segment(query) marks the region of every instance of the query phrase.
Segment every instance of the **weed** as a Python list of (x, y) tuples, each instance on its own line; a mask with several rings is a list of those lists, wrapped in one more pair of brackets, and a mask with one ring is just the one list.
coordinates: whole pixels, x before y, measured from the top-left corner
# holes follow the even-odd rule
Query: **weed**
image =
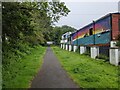
[(86, 51), (83, 55), (85, 55), (90, 56), (90, 52)]
[[(23, 50), (21, 53), (21, 50), (12, 50), (15, 52), (10, 51), (4, 54), (4, 61), (2, 69), (3, 73), (2, 71), (3, 77), (3, 83), (2, 81), (3, 85), (2, 83), (4, 89), (7, 88), (28, 88), (30, 86), (30, 82), (36, 74), (40, 67), (42, 63), (43, 53), (44, 55), (45, 49), (45, 48), (40, 46), (36, 46), (38, 47), (30, 48), (28, 49), (28, 46), (27, 49), (27, 50), (30, 50), (26, 52), (26, 51), (24, 52)], [(29, 55), (28, 53), (29, 51)]]
[(109, 57), (107, 57), (107, 56), (103, 54), (98, 54), (100, 55), (95, 58), (106, 60), (104, 61), (109, 61)]

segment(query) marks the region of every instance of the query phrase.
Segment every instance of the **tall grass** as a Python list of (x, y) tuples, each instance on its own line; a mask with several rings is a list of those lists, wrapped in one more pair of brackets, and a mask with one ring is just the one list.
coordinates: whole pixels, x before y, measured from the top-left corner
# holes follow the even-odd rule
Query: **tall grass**
[(12, 49), (14, 48), (8, 49), (7, 48), (8, 52), (4, 53), (3, 54), (3, 67), (2, 69), (3, 73), (2, 71), (3, 79), (3, 85), (2, 83), (3, 88), (29, 88), (31, 83), (31, 81), (37, 73), (42, 63), (43, 56), (45, 52), (45, 49), (47, 48), (40, 46), (30, 47), (26, 45), (27, 46), (23, 45), (25, 46), (21, 46), (17, 49)]
[(56, 55), (58, 58), (63, 67), (74, 81), (82, 88), (102, 88), (100, 89), (105, 88), (118, 88), (119, 81), (118, 78), (118, 67), (114, 66), (109, 64), (109, 62), (103, 62), (105, 61), (101, 59), (99, 60), (100, 59), (94, 60), (96, 59), (92, 59), (87, 55), (81, 55), (77, 53), (66, 51), (61, 49), (57, 47), (53, 47), (53, 50)]

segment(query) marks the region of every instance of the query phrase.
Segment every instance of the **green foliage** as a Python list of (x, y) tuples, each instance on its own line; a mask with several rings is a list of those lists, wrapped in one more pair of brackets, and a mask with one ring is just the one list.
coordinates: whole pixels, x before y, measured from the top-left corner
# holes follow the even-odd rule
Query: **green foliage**
[(102, 88), (100, 89), (107, 88), (118, 88), (118, 67), (111, 65), (107, 62), (103, 62), (105, 61), (101, 59), (102, 60), (97, 60), (93, 59), (88, 56), (84, 55), (81, 55), (77, 53), (66, 51), (61, 49), (57, 47), (54, 47), (52, 48), (54, 52), (58, 58), (60, 62), (63, 67), (74, 81), (82, 88), (97, 88), (95, 89)]
[(85, 55), (90, 56), (90, 52), (88, 51), (87, 51), (82, 55)]
[(117, 44), (117, 46), (120, 46), (120, 41), (118, 41)]
[[(2, 16), (3, 31), (2, 36), (3, 40), (3, 44), (5, 44), (9, 42), (9, 44), (13, 44), (15, 42), (19, 42), (19, 40), (22, 40), (30, 43), (31, 44), (42, 44), (49, 40), (51, 40), (50, 34), (53, 27), (51, 26), (61, 18), (59, 17), (66, 16), (70, 11), (65, 5), (63, 2), (20, 2), (4, 2), (3, 1), (2, 6), (3, 4), (2, 13), (3, 11)], [(6, 39), (7, 37), (7, 41)]]
[(76, 52), (79, 53), (80, 53), (80, 46), (77, 46), (77, 48)]
[(59, 45), (60, 43), (61, 38), (62, 34), (63, 34), (67, 32), (72, 32), (76, 30), (75, 28), (65, 25), (61, 27), (54, 27), (52, 33), (51, 32), (52, 37), (52, 41), (54, 41), (56, 45)]
[[(42, 63), (42, 59), (45, 52), (45, 48), (44, 48), (40, 46), (37, 46), (33, 48), (28, 47), (30, 48), (28, 48), (30, 53), (29, 54), (25, 54), (24, 52), (19, 50), (15, 50), (16, 54), (15, 54), (12, 52), (7, 53), (9, 57), (6, 57), (2, 59), (6, 59), (10, 62), (9, 65), (7, 63), (7, 67), (4, 63), (3, 68), (3, 88), (26, 88), (30, 87), (30, 82), (36, 74), (38, 71)], [(19, 57), (19, 55), (21, 56), (25, 56), (21, 58), (22, 57)], [(26, 48), (24, 47), (26, 46), (22, 47), (22, 48)], [(8, 61), (4, 62), (5, 63)]]
[(120, 47), (120, 33), (118, 36), (118, 40), (117, 45), (118, 46)]
[[(51, 33), (52, 27), (53, 29), (52, 24), (55, 22), (53, 21), (58, 21), (57, 16), (62, 17), (60, 16), (65, 16), (68, 14), (69, 10), (64, 4), (65, 3), (56, 2), (58, 3), (52, 2), (3, 2), (2, 5), (2, 25), (3, 29), (2, 34), (2, 40), (3, 52), (2, 54), (4, 59), (3, 60), (3, 65), (7, 65), (6, 66), (12, 61), (9, 59), (13, 58), (11, 59), (15, 58), (10, 56), (20, 55), (17, 57), (21, 57), (21, 58), (26, 54), (30, 53), (28, 49), (29, 46), (33, 47), (36, 45), (40, 45), (38, 44), (44, 45), (47, 40), (51, 40), (52, 36)], [(22, 53), (20, 52), (24, 52), (24, 54)], [(9, 54), (10, 53), (12, 54)]]
[[(28, 82), (31, 78), (38, 67), (39, 62), (35, 60), (38, 60), (38, 55), (43, 55), (44, 50), (41, 48), (36, 48), (36, 46), (41, 45), (45, 45), (46, 41), (53, 39), (51, 34), (53, 29), (53, 24), (59, 20), (61, 16), (66, 16), (70, 11), (65, 5), (63, 2), (2, 2), (2, 46), (2, 53), (3, 73), (3, 87), (28, 87)], [(38, 49), (36, 52), (32, 50), (35, 50)], [(21, 81), (23, 80), (24, 82)], [(29, 76), (30, 74), (30, 78)]]
[(103, 54), (98, 54), (100, 55), (95, 58), (106, 60), (104, 61), (109, 61), (109, 57), (107, 57), (107, 56)]

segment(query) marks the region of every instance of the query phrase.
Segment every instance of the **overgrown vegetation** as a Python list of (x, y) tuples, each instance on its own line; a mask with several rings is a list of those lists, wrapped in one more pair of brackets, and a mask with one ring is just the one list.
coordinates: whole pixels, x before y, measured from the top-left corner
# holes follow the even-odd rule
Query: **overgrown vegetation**
[(46, 41), (51, 41), (56, 38), (52, 38), (56, 35), (57, 30), (53, 28), (55, 22), (56, 22), (63, 16), (67, 16), (67, 15), (70, 11), (65, 5), (63, 2), (2, 2), (2, 46), (2, 50), (3, 78), (3, 86), (4, 88), (8, 87), (15, 88), (15, 87), (20, 88), (24, 88), (28, 87), (28, 84), (32, 78), (32, 76), (34, 76), (39, 67), (39, 61), (41, 62), (38, 57), (42, 57), (45, 50), (43, 47), (37, 47), (40, 45), (45, 45), (46, 43)]
[(9, 46), (8, 45), (16, 46), (16, 42), (24, 41), (21, 43), (27, 43), (25, 42), (32, 44), (30, 45), (44, 44), (47, 42), (45, 41), (54, 40), (52, 39), (52, 35), (54, 36), (53, 26), (54, 22), (57, 22), (60, 18), (62, 16), (68, 16), (66, 15), (70, 12), (69, 10), (64, 4), (63, 2), (21, 2), (23, 3), (17, 2), (3, 2), (2, 5), (2, 21), (3, 33), (2, 31), (3, 46), (5, 45)]
[[(33, 48), (31, 48), (27, 46), (27, 51), (25, 52), (19, 51), (21, 50), (15, 50), (17, 51), (13, 53), (11, 50), (9, 50), (6, 57), (5, 57), (7, 63), (6, 64), (4, 60), (3, 69), (3, 83), (2, 81), (3, 85), (3, 88), (26, 88), (30, 87), (31, 81), (37, 73), (40, 68), (40, 67), (42, 63), (43, 56), (45, 52), (45, 49), (47, 48), (40, 46), (36, 46)], [(9, 62), (7, 62), (8, 59)], [(25, 48), (24, 46), (23, 48)], [(10, 53), (11, 51), (11, 55)]]
[(72, 27), (65, 25), (61, 27), (54, 27), (53, 29), (52, 40), (56, 43), (54, 44), (59, 45), (61, 38), (62, 34), (66, 33), (67, 32), (71, 32), (76, 31), (76, 29)]
[(95, 58), (106, 60), (104, 61), (109, 61), (109, 57), (103, 54), (98, 54), (100, 55)]
[(82, 55), (85, 55), (90, 56), (90, 52), (88, 51), (87, 51)]
[(76, 52), (79, 53), (80, 53), (80, 46), (77, 46), (77, 48)]
[(118, 40), (117, 45), (118, 46), (120, 47), (120, 33), (118, 36)]
[(63, 50), (58, 47), (53, 47), (53, 50), (56, 55), (61, 63), (63, 67), (74, 81), (82, 88), (102, 88), (100, 89), (105, 88), (118, 88), (119, 83), (118, 76), (118, 67), (111, 65), (107, 62), (103, 62), (105, 61), (101, 59), (99, 60), (91, 59), (90, 57), (85, 55), (81, 55), (77, 53), (67, 51)]

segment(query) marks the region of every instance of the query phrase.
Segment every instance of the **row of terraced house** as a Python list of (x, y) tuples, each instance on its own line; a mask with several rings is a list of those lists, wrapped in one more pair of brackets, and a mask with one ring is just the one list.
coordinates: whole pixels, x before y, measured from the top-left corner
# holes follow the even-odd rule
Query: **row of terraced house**
[(118, 40), (118, 36), (120, 33), (120, 13), (110, 13), (106, 15), (95, 21), (91, 21), (93, 22), (85, 26), (74, 32), (66, 32), (66, 33), (62, 35), (61, 44), (61, 48), (63, 48), (63, 49), (76, 52), (78, 49), (80, 54), (85, 54), (83, 53), (89, 52), (92, 59), (93, 57), (94, 59), (102, 54), (107, 56), (108, 58), (109, 56), (109, 62), (114, 65), (118, 66), (120, 62), (120, 49), (117, 45), (116, 47), (116, 43)]

